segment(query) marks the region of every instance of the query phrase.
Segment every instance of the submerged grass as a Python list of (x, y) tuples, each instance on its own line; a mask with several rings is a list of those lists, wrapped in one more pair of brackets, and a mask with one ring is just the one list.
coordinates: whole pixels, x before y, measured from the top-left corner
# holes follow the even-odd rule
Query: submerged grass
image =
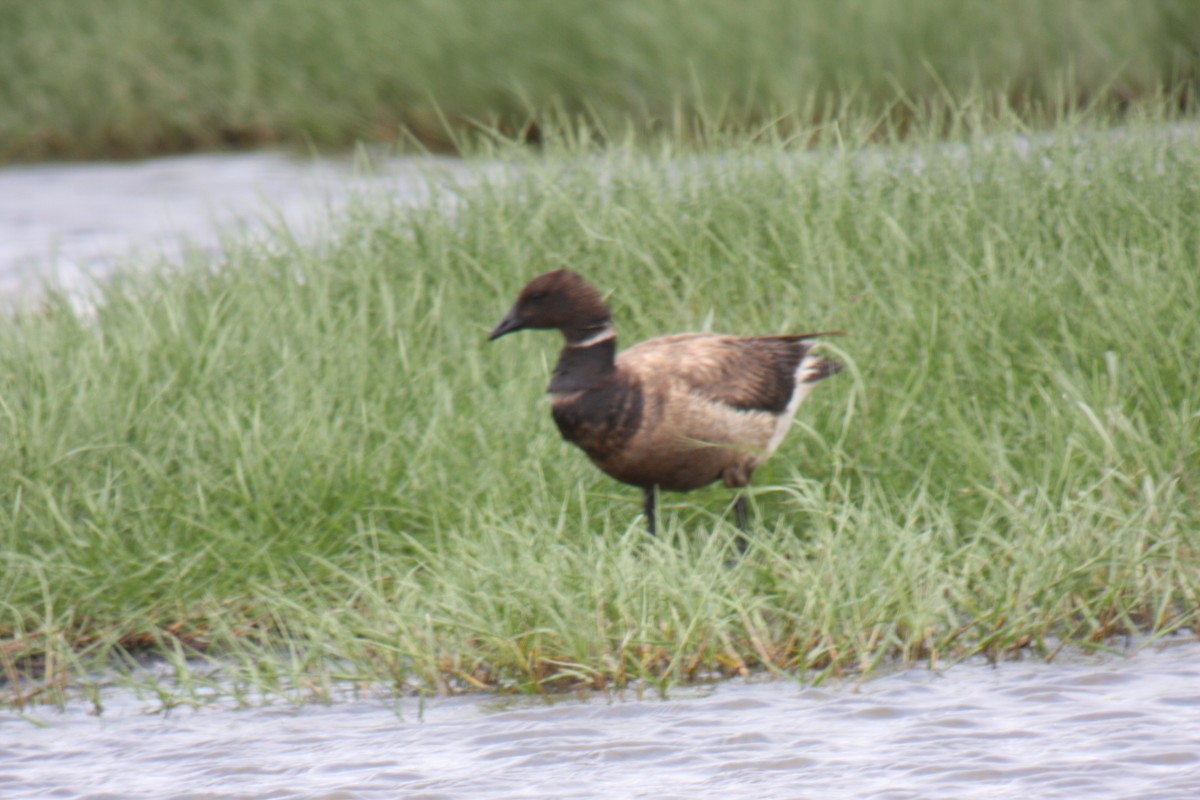
[[(460, 188), (442, 186), (422, 210), (357, 209), (319, 246), (287, 237), (234, 249), (225, 261), (128, 274), (100, 287), (94, 315), (80, 317), (64, 297), (0, 321), (0, 662), (8, 703), (60, 698), (67, 683), (122, 663), (143, 686), (136, 654), (158, 653), (175, 667), (163, 701), (282, 692), (309, 699), (331, 697), (346, 681), (428, 691), (661, 685), (768, 668), (790, 674), (868, 670), (886, 658), (934, 661), (1032, 647), (1048, 655), (1063, 643), (1100, 645), (1122, 632), (1162, 633), (1193, 624), (1200, 601), (1200, 297), (1200, 142), (1195, 131), (1144, 122), (1109, 131), (1069, 125), (1042, 140), (1003, 135), (944, 146), (922, 136), (886, 149), (831, 137), (804, 155), (765, 145), (709, 156), (559, 153)], [(567, 264), (608, 290), (624, 344), (655, 334), (702, 329), (747, 333), (842, 328), (853, 334), (830, 344), (849, 368), (809, 398), (781, 451), (757, 474), (749, 552), (736, 563), (726, 490), (665, 497), (660, 539), (643, 535), (636, 492), (605, 478), (558, 438), (541, 397), (558, 341), (531, 334), (485, 346), (484, 335), (529, 275)]]
[(713, 128), (803, 127), (857, 110), (864, 115), (904, 119), (915, 105), (985, 94), (1033, 119), (1054, 118), (1063, 107), (1099, 102), (1126, 105), (1171, 92), (1179, 103), (1191, 106), (1200, 76), (1200, 19), (1191, 0), (996, 0), (984, 4), (949, 0), (703, 0), (655, 2), (623, 0), (587, 4), (533, 0), (361, 0), (349, 3), (291, 0), (162, 2), (158, 0), (110, 0), (102, 4), (66, 0), (0, 1), (0, 159), (105, 157), (280, 142), (311, 146), (346, 146), (358, 141), (393, 141), (411, 136), (432, 147), (450, 147), (477, 123), (537, 138), (546, 112), (555, 109), (599, 131), (661, 130), (699, 136)]

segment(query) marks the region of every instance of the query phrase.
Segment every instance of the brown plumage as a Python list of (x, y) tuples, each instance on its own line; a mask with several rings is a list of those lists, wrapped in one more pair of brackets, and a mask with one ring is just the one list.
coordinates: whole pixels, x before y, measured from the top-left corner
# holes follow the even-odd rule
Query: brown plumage
[[(582, 448), (597, 467), (618, 480), (642, 488), (648, 527), (655, 532), (654, 490), (688, 491), (721, 480), (729, 487), (742, 487), (781, 441), (799, 404), (817, 382), (838, 372), (843, 365), (812, 353), (818, 334), (747, 337), (694, 333), (654, 338), (616, 354), (616, 338), (609, 310), (598, 292), (576, 273), (562, 269), (539, 275), (525, 286), (511, 310), (489, 335), (491, 340), (521, 329), (560, 329), (566, 339), (548, 389), (553, 417), (564, 439)], [(745, 527), (745, 501), (740, 495), (736, 505), (739, 525)]]

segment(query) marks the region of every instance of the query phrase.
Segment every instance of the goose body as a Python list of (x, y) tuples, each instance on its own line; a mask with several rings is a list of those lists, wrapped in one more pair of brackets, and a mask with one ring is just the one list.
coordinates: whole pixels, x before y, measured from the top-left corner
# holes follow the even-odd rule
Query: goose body
[[(780, 444), (798, 407), (817, 382), (841, 370), (840, 363), (813, 353), (818, 334), (747, 337), (700, 333), (681, 334), (650, 339), (617, 354), (615, 332), (608, 309), (598, 292), (577, 274), (565, 269), (542, 274), (525, 286), (512, 309), (490, 334), (490, 340), (524, 328), (560, 328), (566, 340), (548, 388), (552, 415), (563, 438), (581, 448), (598, 468), (617, 480), (643, 489), (648, 528), (655, 531), (654, 500), (656, 489), (685, 492), (719, 481), (733, 488), (746, 486), (752, 474)], [(738, 523), (745, 527), (745, 498), (738, 497)]]

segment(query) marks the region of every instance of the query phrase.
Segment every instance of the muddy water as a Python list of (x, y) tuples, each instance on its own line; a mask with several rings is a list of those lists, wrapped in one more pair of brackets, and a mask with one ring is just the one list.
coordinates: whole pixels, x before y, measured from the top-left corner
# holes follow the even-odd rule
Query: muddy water
[(1173, 798), (1200, 798), (1200, 645), (1193, 641), (1165, 648), (1149, 647), (1133, 657), (1078, 657), (1067, 663), (962, 664), (940, 672), (916, 669), (863, 682), (807, 687), (783, 681), (729, 682), (676, 692), (669, 700), (598, 696), (547, 703), (469, 697), (400, 705), (361, 701), (314, 707), (145, 713), (149, 703), (116, 692), (100, 719), (79, 710), (0, 714), (0, 796), (117, 797), (570, 798), (767, 798)]

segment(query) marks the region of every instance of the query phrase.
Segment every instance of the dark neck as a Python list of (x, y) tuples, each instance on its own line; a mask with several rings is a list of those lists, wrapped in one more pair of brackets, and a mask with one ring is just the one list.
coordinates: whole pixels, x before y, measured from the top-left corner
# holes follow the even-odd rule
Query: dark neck
[[(588, 345), (573, 345), (568, 338), (568, 344), (561, 350), (548, 390), (552, 393), (565, 393), (596, 388), (612, 378), (615, 372), (616, 336)], [(586, 342), (588, 337), (576, 340)], [(599, 331), (593, 331), (591, 335), (595, 336)]]

